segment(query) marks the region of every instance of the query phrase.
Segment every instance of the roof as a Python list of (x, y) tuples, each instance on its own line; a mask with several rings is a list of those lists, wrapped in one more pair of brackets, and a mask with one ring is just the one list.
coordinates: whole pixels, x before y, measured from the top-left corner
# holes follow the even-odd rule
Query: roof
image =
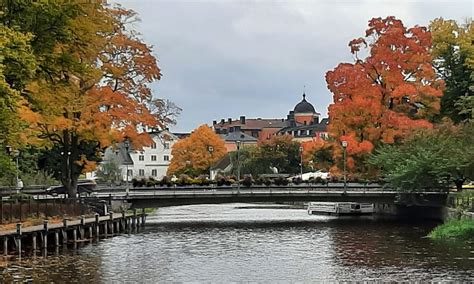
[(117, 148), (115, 149), (117, 156), (118, 162), (122, 165), (132, 165), (134, 164), (132, 159), (129, 153), (133, 149), (126, 149), (126, 148), (123, 142), (117, 144)]
[(287, 126), (290, 124), (284, 119), (267, 119), (258, 118), (254, 119), (246, 119), (244, 124), (241, 123), (240, 120), (234, 120), (230, 122), (226, 121), (224, 123), (220, 122), (214, 125), (214, 128), (226, 128), (236, 126), (241, 126), (241, 129), (248, 130), (252, 129), (275, 128), (282, 128)]
[(258, 139), (254, 137), (244, 133), (240, 131), (235, 131), (220, 136), (226, 141), (233, 141), (252, 142), (257, 142), (258, 140)]
[(231, 166), (232, 162), (231, 157), (229, 153), (228, 153), (214, 163), (215, 164), (211, 166), (211, 169), (216, 170), (214, 169), (218, 169), (225, 170), (230, 164)]
[(308, 130), (314, 130), (320, 132), (326, 132), (327, 130), (328, 120), (327, 118), (323, 118), (320, 123), (314, 124), (305, 125), (301, 125), (290, 127), (285, 127), (278, 131), (278, 133), (284, 133), (289, 131)]
[(305, 93), (303, 93), (303, 100), (296, 105), (294, 109), (294, 113), (316, 113), (315, 109), (313, 106), (313, 105), (306, 101), (305, 97), (306, 97)]

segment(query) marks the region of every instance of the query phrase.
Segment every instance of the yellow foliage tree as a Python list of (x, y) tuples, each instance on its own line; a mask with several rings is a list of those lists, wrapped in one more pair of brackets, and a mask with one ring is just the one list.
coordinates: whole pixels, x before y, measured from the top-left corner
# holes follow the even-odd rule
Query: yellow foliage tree
[(180, 140), (172, 146), (172, 158), (168, 170), (168, 175), (175, 174), (186, 173), (196, 175), (206, 173), (211, 165), (219, 159), (226, 153), (225, 142), (216, 134), (212, 130), (208, 125), (201, 125), (190, 134), (190, 136)]

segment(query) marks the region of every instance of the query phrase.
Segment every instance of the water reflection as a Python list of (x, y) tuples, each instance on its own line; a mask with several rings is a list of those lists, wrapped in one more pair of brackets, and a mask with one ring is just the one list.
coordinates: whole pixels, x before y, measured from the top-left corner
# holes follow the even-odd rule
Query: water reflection
[(123, 235), (102, 241), (98, 244), (87, 245), (75, 252), (70, 250), (44, 258), (38, 257), (3, 268), (1, 282), (32, 280), (39, 282), (147, 282), (234, 282), (238, 281), (275, 282), (313, 282), (317, 280), (468, 280), (474, 278), (474, 244), (466, 243), (450, 246), (434, 243), (423, 237), (435, 224), (403, 224), (391, 221), (378, 221), (371, 218), (343, 218), (309, 215), (302, 209), (248, 208), (241, 204), (228, 205), (202, 205), (162, 208), (148, 218), (147, 228), (142, 232), (130, 235)]

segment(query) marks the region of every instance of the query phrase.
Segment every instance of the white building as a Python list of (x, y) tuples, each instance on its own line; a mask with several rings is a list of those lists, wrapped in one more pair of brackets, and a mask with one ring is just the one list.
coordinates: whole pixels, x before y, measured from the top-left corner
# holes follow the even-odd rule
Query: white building
[(113, 157), (116, 161), (122, 173), (122, 179), (129, 182), (134, 178), (147, 178), (151, 177), (157, 180), (162, 179), (166, 174), (171, 158), (171, 150), (173, 145), (179, 138), (171, 132), (166, 130), (162, 131), (149, 133), (153, 141), (152, 145), (138, 149), (132, 149), (131, 146), (126, 147), (126, 144), (120, 143), (114, 148), (110, 148), (106, 150), (105, 157)]

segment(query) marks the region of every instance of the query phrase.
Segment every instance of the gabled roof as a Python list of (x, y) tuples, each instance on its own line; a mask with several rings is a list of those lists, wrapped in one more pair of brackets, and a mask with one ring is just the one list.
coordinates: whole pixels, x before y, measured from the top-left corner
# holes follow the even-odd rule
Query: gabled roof
[(127, 150), (123, 142), (119, 143), (118, 143), (116, 148), (115, 150), (111, 147), (109, 147), (106, 151), (110, 149), (110, 151), (115, 151), (118, 163), (122, 165), (132, 165), (134, 164), (132, 159), (129, 153), (132, 149), (129, 148), (127, 152)]
[(240, 131), (236, 131), (221, 135), (222, 139), (225, 141), (229, 141), (236, 142), (234, 141), (251, 142), (257, 142), (258, 140), (258, 139), (254, 137), (244, 133)]
[(211, 167), (212, 170), (224, 170), (229, 167), (232, 163), (231, 155), (228, 153), (221, 158), (217, 161)]

